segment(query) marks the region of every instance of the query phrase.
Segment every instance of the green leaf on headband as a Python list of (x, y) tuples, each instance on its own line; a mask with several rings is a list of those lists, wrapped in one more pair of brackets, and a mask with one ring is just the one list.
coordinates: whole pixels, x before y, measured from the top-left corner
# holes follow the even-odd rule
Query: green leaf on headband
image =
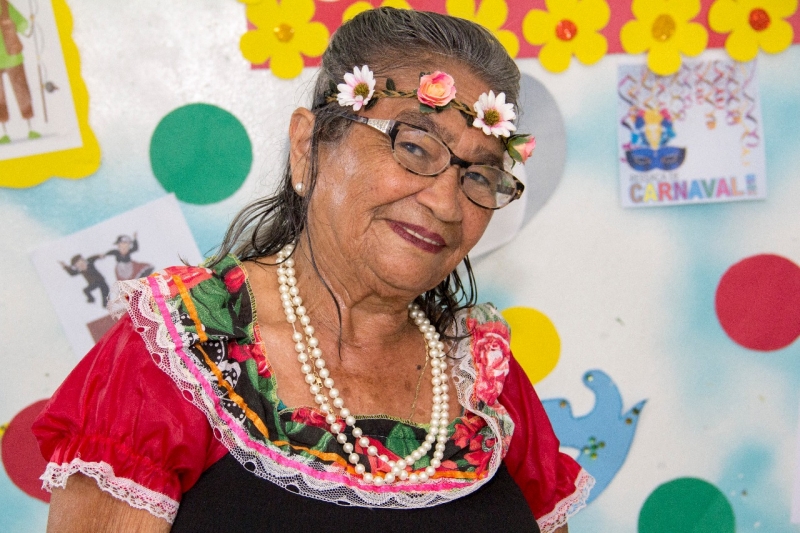
[(514, 162), (518, 162), (522, 163), (523, 159), (521, 155), (517, 149), (512, 145), (508, 143), (507, 148), (507, 152)]
[(449, 102), (443, 106), (438, 106), (435, 108), (437, 113), (440, 112), (441, 112), (447, 109), (451, 106), (451, 102)]
[(378, 99), (376, 98), (371, 98), (364, 107), (365, 110), (367, 110), (371, 108), (376, 104)]
[(329, 89), (330, 93), (334, 95), (338, 93), (338, 89), (337, 85), (334, 81), (330, 80), (329, 83)]
[(390, 78), (387, 78), (386, 83), (386, 89), (390, 91), (396, 91), (396, 86), (394, 80)]
[(427, 105), (422, 103), (420, 103), (419, 108), (420, 113), (425, 114), (429, 114), (437, 111), (436, 108)]

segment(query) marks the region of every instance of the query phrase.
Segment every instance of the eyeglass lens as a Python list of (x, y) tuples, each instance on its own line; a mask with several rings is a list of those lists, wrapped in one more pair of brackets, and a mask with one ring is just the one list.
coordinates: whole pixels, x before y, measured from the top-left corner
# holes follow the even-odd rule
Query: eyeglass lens
[[(437, 138), (422, 130), (401, 124), (394, 139), (393, 148), (395, 159), (404, 167), (414, 173), (425, 176), (434, 176), (440, 174), (449, 166), (451, 158), (450, 150)], [(468, 198), (480, 206), (492, 209), (503, 207), (512, 201), (516, 193), (516, 184), (514, 178), (508, 173), (495, 167), (484, 165), (472, 165), (461, 171), (461, 186)]]

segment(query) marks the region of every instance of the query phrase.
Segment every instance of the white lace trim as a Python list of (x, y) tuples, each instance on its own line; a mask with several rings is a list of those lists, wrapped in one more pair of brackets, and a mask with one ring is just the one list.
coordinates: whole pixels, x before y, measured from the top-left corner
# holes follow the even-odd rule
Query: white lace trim
[(590, 491), (595, 483), (595, 479), (582, 468), (575, 482), (576, 489), (572, 494), (560, 501), (552, 511), (546, 515), (536, 520), (542, 533), (550, 533), (567, 523), (568, 519), (580, 510), (585, 507)]
[(80, 473), (94, 479), (100, 489), (125, 502), (132, 507), (145, 510), (157, 517), (164, 519), (171, 524), (174, 520), (179, 506), (178, 502), (162, 494), (147, 488), (129, 479), (115, 476), (113, 469), (107, 462), (85, 462), (76, 457), (69, 463), (58, 464), (53, 462), (49, 463), (44, 473), (40, 478), (43, 482), (42, 488), (50, 492), (54, 488), (65, 488), (69, 477), (74, 474)]
[[(485, 477), (478, 480), (437, 479), (428, 481), (418, 490), (392, 490), (387, 487), (361, 486), (364, 482), (316, 459), (287, 454), (270, 442), (262, 443), (252, 440), (245, 432), (241, 421), (235, 420), (226, 412), (218, 413), (213, 397), (219, 398), (224, 396), (211, 372), (196, 365), (188, 366), (184, 361), (183, 347), (193, 342), (193, 334), (182, 327), (177, 306), (162, 296), (171, 294), (166, 276), (155, 274), (148, 278), (118, 282), (119, 293), (116, 300), (109, 303), (109, 310), (116, 319), (127, 311), (157, 364), (178, 386), (184, 397), (205, 414), (215, 434), (240, 464), (256, 475), (303, 496), (333, 503), (366, 507), (405, 509), (427, 507), (449, 502), (474, 492), (494, 476), (503, 459), (503, 437), (497, 420), (470, 405), (475, 376), (469, 342), (459, 343), (457, 357), (461, 360), (452, 370), (460, 403), (463, 407), (485, 419), (497, 438)], [(458, 322), (466, 323), (465, 312)], [(157, 285), (156, 291), (151, 284)]]

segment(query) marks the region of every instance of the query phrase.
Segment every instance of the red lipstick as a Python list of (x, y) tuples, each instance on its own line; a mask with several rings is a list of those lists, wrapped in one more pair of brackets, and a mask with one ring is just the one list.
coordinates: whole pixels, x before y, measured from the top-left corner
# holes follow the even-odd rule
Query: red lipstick
[(422, 227), (408, 223), (390, 220), (388, 222), (393, 231), (408, 242), (425, 251), (431, 253), (439, 253), (446, 245), (444, 238), (437, 233), (428, 230)]

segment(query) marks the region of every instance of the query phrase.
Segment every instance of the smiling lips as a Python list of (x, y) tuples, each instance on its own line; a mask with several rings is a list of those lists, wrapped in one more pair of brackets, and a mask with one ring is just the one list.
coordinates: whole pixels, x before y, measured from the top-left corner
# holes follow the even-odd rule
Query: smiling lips
[(412, 244), (425, 251), (432, 253), (438, 253), (446, 246), (446, 242), (439, 234), (427, 230), (419, 226), (390, 220), (389, 224), (393, 231)]

